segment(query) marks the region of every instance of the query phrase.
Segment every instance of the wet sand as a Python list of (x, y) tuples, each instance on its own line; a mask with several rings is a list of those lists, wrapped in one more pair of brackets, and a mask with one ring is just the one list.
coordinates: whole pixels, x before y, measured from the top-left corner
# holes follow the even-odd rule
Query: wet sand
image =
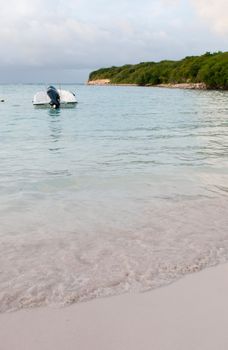
[(228, 263), (190, 275), (170, 285), (146, 293), (125, 295), (114, 297), (94, 300), (89, 302), (77, 304), (62, 309), (44, 308), (26, 310), (0, 315), (0, 350), (6, 350), (71, 350), (75, 349), (86, 350), (92, 349), (97, 350), (186, 350), (226, 350), (228, 346), (228, 335), (227, 331), (228, 317), (227, 309), (228, 305)]

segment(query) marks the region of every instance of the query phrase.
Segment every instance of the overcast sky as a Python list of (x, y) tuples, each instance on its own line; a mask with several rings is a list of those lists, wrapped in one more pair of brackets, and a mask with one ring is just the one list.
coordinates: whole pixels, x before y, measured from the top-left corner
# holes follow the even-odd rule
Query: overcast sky
[(202, 54), (207, 51), (228, 51), (228, 0), (100, 0), (0, 0), (0, 82), (81, 82), (87, 79), (89, 71), (99, 67), (146, 61), (157, 61), (163, 59), (178, 59), (188, 55)]

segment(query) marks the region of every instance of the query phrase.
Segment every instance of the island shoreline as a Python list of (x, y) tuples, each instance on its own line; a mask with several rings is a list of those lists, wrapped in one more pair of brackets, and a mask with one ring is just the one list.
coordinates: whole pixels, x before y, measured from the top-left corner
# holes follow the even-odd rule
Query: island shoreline
[(130, 86), (139, 87), (147, 87), (162, 88), (181, 89), (200, 90), (211, 90), (206, 87), (206, 84), (202, 83), (186, 83), (170, 84), (172, 83), (164, 84), (150, 85), (128, 84), (120, 83), (122, 84), (113, 83), (109, 82), (111, 81), (107, 79), (100, 79), (96, 80), (89, 80), (86, 84), (90, 86), (121, 86), (132, 87)]

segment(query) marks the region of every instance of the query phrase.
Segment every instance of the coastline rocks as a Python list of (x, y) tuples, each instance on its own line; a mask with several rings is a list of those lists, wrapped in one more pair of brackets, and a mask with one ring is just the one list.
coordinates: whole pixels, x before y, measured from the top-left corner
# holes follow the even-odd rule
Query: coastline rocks
[(156, 85), (156, 87), (173, 88), (190, 89), (205, 90), (207, 88), (205, 83), (179, 83), (177, 84), (162, 84)]
[[(152, 87), (171, 88), (190, 89), (202, 90), (206, 90), (207, 88), (205, 83), (177, 83), (175, 84), (169, 83), (165, 84), (151, 85), (144, 85), (147, 87)], [(89, 80), (87, 83), (87, 85), (98, 85), (105, 86), (103, 85), (122, 86), (140, 86), (136, 84), (114, 84), (110, 83), (110, 79), (97, 79), (95, 80)]]
[(108, 85), (110, 83), (110, 79), (98, 79), (96, 80), (89, 80), (87, 83), (87, 85)]

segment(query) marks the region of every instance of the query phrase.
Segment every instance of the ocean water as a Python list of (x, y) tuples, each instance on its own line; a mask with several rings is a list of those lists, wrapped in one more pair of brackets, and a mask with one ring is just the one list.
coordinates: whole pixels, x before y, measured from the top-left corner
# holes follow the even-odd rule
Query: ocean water
[(61, 306), (94, 298), (129, 292), (142, 292), (170, 283), (185, 275), (216, 264), (228, 261), (228, 92), (202, 91), (131, 87), (100, 87), (73, 85), (63, 87), (76, 92), (79, 104), (73, 109), (63, 109), (56, 111), (48, 109), (35, 109), (32, 104), (33, 95), (44, 87), (33, 85), (2, 85), (0, 89), (0, 97), (6, 100), (0, 107), (0, 312), (44, 305)]

